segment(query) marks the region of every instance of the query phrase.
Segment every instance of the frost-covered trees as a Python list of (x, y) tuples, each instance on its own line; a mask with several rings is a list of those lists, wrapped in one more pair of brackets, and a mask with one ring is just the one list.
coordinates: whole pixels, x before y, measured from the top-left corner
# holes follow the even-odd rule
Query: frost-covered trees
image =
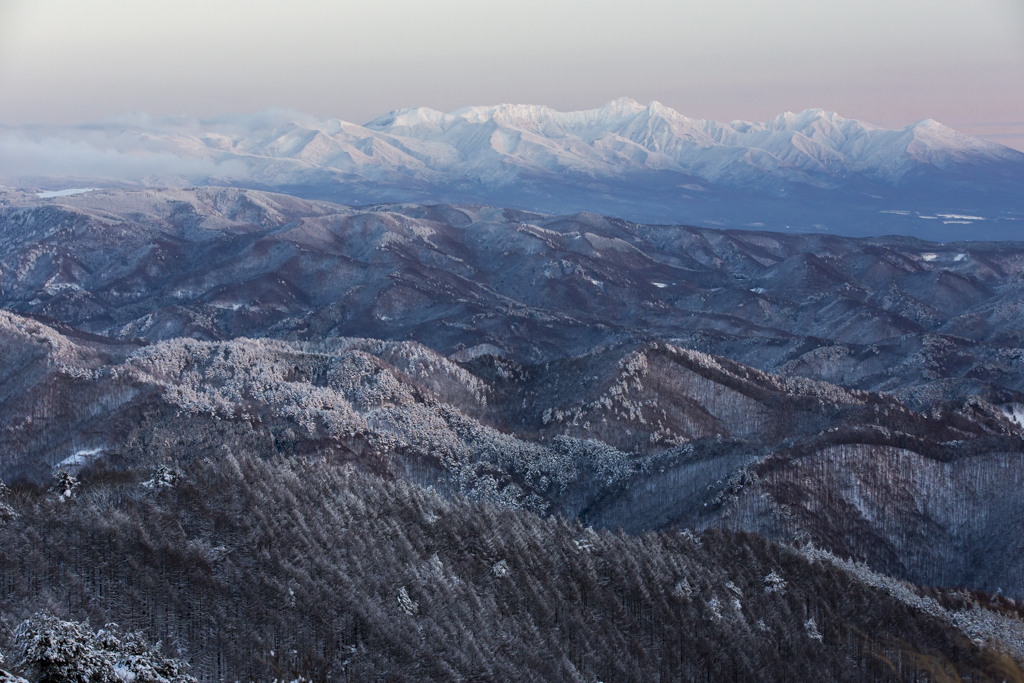
[(776, 570), (773, 571), (764, 577), (763, 583), (765, 592), (770, 594), (773, 593), (779, 593), (781, 594), (785, 592), (786, 582)]
[(173, 468), (165, 464), (161, 464), (154, 469), (152, 478), (146, 481), (142, 482), (141, 486), (147, 489), (156, 491), (167, 488), (173, 488), (180, 478), (180, 473)]
[(24, 678), (15, 675), (2, 669), (5, 664), (5, 659), (3, 653), (0, 651), (0, 683), (29, 683)]
[[(366, 680), (659, 680), (769, 681), (788, 680), (896, 681), (878, 661), (860, 656), (861, 631), (881, 643), (903, 641), (922, 651), (938, 651), (966, 672), (971, 665), (958, 622), (941, 621), (830, 562), (750, 534), (723, 531), (646, 533), (636, 536), (589, 529), (575, 522), (442, 495), (398, 479), (387, 480), (344, 465), (309, 459), (272, 459), (232, 455), (181, 463), (179, 481), (155, 494), (133, 482), (86, 480), (73, 502), (61, 505), (46, 490), (18, 489), (18, 516), (0, 527), (0, 617), (59, 606), (68, 619), (115, 621), (188, 654), (190, 674), (201, 680)], [(0, 619), (0, 647), (8, 647), (8, 669), (38, 683), (45, 669), (74, 682), (84, 664), (100, 677), (132, 670), (140, 681), (182, 680), (182, 670), (162, 668), (159, 649), (111, 627), (97, 633), (76, 621), (38, 617), (21, 626), (15, 648)], [(972, 638), (982, 634), (982, 614), (1007, 623), (1010, 619), (979, 601), (969, 611)], [(901, 676), (912, 681), (914, 663), (904, 660)], [(812, 638), (811, 618), (823, 640)], [(897, 647), (881, 652), (895, 661)], [(784, 581), (786, 591), (766, 590)]]
[[(29, 683), (27, 680), (19, 676), (17, 676), (1, 669), (0, 670), (0, 683)], [(0, 661), (0, 665), (2, 665), (3, 661)]]
[(136, 633), (122, 633), (114, 623), (95, 633), (84, 623), (61, 620), (48, 614), (37, 614), (17, 627), (14, 634), (17, 661), (15, 666), (36, 683), (195, 683), (195, 679), (186, 673), (182, 664), (174, 659), (166, 657)]
[(1, 479), (0, 482), (0, 525), (6, 521), (14, 518), (17, 514), (13, 507), (8, 503), (6, 499), (9, 493), (9, 490)]
[(50, 491), (57, 495), (59, 500), (63, 502), (70, 499), (74, 496), (80, 485), (76, 477), (66, 470), (60, 470), (55, 477)]
[(417, 615), (419, 609), (418, 603), (411, 598), (406, 587), (404, 586), (400, 586), (396, 593), (398, 603), (403, 612), (411, 616)]
[[(1019, 439), (1006, 420), (981, 402), (915, 414), (893, 397), (768, 374), (724, 358), (663, 343), (605, 349), (563, 361), (528, 366), (483, 356), (460, 365), (416, 343), (347, 338), (295, 343), (265, 338), (210, 342), (187, 339), (116, 347), (64, 335), (34, 320), (2, 313), (0, 327), (10, 344), (0, 344), (0, 374), (14, 399), (0, 404), (0, 475), (47, 486), (55, 474), (52, 496), (68, 514), (91, 502), (90, 477), (126, 477), (136, 494), (158, 499), (174, 494), (180, 463), (235, 454), (353, 464), (364, 470), (507, 508), (579, 517), (588, 525), (637, 532), (676, 523), (701, 528), (718, 523), (783, 539), (805, 535), (850, 544), (841, 550), (922, 583), (970, 583), (972, 547), (1001, 555), (981, 587), (1020, 591), (1016, 545), (995, 538), (1022, 511), (1024, 472)], [(103, 437), (102, 456), (72, 473), (51, 466)], [(0, 527), (23, 514), (21, 483), (16, 495), (0, 498)], [(196, 551), (203, 559), (224, 559), (218, 542)], [(934, 543), (919, 542), (936, 529), (950, 529)], [(888, 514), (894, 504), (909, 514)]]

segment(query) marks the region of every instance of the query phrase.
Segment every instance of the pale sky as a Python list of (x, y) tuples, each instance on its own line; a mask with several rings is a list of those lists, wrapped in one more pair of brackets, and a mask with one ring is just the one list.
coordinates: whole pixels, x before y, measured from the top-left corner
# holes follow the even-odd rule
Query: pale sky
[(423, 106), (449, 111), (465, 106), (506, 102), (544, 104), (562, 110), (593, 108), (619, 96), (664, 103), (689, 116), (719, 120), (765, 120), (781, 112), (818, 107), (893, 128), (931, 117), (964, 131), (1024, 149), (1024, 0), (699, 0), (390, 0), (269, 2), (265, 0), (0, 0), (0, 123), (74, 123), (132, 112), (210, 116), (280, 107), (362, 123), (395, 108)]

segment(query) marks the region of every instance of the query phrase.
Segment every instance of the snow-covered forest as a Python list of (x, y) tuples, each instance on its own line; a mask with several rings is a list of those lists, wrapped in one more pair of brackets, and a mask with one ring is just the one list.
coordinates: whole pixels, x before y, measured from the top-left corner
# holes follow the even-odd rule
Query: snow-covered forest
[(1024, 637), (1014, 602), (963, 591), (925, 591), (891, 580), (887, 584), (822, 552), (774, 544), (756, 535), (718, 530), (699, 534), (675, 530), (632, 536), (459, 497), (451, 499), (402, 480), (388, 480), (325, 461), (229, 455), (183, 463), (172, 478), (125, 473), (86, 480), (71, 494), (27, 487), (4, 494), (14, 513), (0, 526), (0, 584), (4, 597), (8, 662), (24, 660), (25, 630), (47, 626), (15, 623), (42, 608), (104, 625), (115, 617), (124, 629), (143, 631), (153, 642), (145, 651), (190, 663), (189, 675), (205, 680), (464, 680), (745, 680), (897, 680), (895, 674), (925, 676), (926, 667), (911, 654), (940, 658), (967, 680), (979, 680), (1001, 648), (1021, 655)]
[[(3, 670), (29, 681), (375, 681), (380, 680), (779, 681), (1011, 680), (1024, 655), (1024, 549), (1019, 523), (1024, 513), (1024, 379), (1018, 314), (1024, 250), (955, 246), (642, 226), (585, 215), (559, 219), (479, 207), (379, 207), (369, 212), (242, 190), (120, 192), (81, 207), (0, 208), (0, 650)], [(529, 276), (503, 275), (484, 254), (503, 253)]]

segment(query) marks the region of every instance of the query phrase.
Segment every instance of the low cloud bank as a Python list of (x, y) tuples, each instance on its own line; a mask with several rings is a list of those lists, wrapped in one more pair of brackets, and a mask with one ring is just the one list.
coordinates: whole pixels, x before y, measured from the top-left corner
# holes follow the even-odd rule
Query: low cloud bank
[(76, 141), (52, 137), (31, 138), (19, 133), (0, 133), (0, 179), (10, 182), (28, 178), (50, 177), (57, 178), (75, 178), (142, 183), (158, 179), (163, 183), (175, 178), (188, 182), (201, 182), (211, 179), (244, 179), (248, 174), (245, 164), (237, 160), (218, 161), (184, 157), (169, 153), (148, 151), (140, 149), (125, 151), (113, 148), (100, 148), (86, 141)]

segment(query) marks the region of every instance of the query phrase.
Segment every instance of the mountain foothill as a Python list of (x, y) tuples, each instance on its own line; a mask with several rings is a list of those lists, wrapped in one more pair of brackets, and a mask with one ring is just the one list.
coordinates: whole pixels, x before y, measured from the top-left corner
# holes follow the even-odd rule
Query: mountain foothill
[[(124, 671), (124, 642), (162, 666), (187, 665), (197, 680), (849, 680), (985, 680), (1024, 661), (1024, 536), (1024, 344), (1021, 337), (1024, 242), (934, 242), (908, 236), (864, 237), (633, 222), (589, 212), (555, 214), (478, 204), (388, 202), (354, 206), (253, 189), (208, 187), (108, 188), (44, 197), (23, 190), (0, 190), (0, 632), (1, 668), (42, 681), (53, 662), (32, 654), (44, 626), (94, 658), (98, 671)], [(412, 134), (433, 115), (407, 112), (369, 126)]]

